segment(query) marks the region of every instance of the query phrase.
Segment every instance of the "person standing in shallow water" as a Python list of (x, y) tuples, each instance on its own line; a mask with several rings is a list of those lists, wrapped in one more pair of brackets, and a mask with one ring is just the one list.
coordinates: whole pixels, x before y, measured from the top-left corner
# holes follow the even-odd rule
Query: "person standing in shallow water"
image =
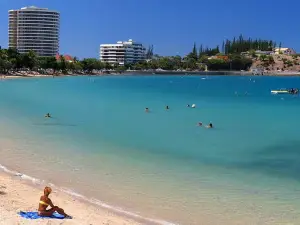
[(44, 116), (47, 118), (51, 118), (51, 117), (50, 113), (48, 113)]
[(213, 128), (213, 125), (214, 124), (210, 123), (205, 127), (208, 128)]
[[(44, 195), (40, 197), (39, 205), (38, 210), (38, 214), (41, 216), (43, 216), (47, 217), (52, 216), (54, 212), (57, 212), (62, 215), (66, 217), (64, 218), (72, 219), (72, 217), (65, 213), (63, 209), (59, 208), (58, 206), (54, 206), (49, 196), (52, 191), (53, 190), (49, 187), (45, 187), (44, 190)], [(52, 207), (49, 210), (48, 208), (47, 210), (48, 206)]]
[(146, 114), (147, 113), (149, 112), (149, 108), (147, 106), (145, 109)]

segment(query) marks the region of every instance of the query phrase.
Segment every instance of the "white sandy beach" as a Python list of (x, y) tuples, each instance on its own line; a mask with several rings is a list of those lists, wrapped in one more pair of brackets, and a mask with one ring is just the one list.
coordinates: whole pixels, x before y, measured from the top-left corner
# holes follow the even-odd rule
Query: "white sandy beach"
[(42, 195), (42, 188), (41, 190), (36, 187), (31, 186), (22, 181), (17, 177), (11, 176), (0, 172), (0, 225), (39, 224), (45, 224), (49, 225), (62, 224), (69, 224), (92, 225), (96, 224), (103, 225), (129, 225), (141, 224), (130, 219), (116, 214), (104, 209), (97, 208), (90, 204), (82, 202), (79, 200), (65, 193), (54, 190), (50, 197), (55, 205), (62, 207), (67, 213), (73, 216), (73, 219), (69, 220), (63, 219), (65, 220), (46, 219), (30, 220), (22, 218), (17, 214), (20, 211), (37, 211), (39, 197)]

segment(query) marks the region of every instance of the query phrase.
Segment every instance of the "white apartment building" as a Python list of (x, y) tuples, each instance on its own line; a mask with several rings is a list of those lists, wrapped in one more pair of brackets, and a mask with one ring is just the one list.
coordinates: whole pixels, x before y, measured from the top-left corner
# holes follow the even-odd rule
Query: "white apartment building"
[(296, 51), (292, 48), (280, 48), (278, 47), (274, 49), (274, 54), (281, 54), (288, 55), (292, 55), (296, 54)]
[(34, 6), (26, 7), (16, 10), (9, 10), (9, 48), (15, 48), (21, 53), (26, 53), (31, 50), (35, 51), (39, 56), (55, 56), (59, 51), (59, 37), (60, 17), (60, 13), (56, 11), (50, 10), (46, 8), (38, 8)]
[(112, 64), (117, 64), (121, 65), (133, 63), (147, 59), (146, 58), (146, 50), (144, 46), (140, 43), (135, 42), (131, 39), (127, 40), (129, 41), (119, 41), (115, 44), (101, 44), (100, 47), (100, 61), (105, 62)]

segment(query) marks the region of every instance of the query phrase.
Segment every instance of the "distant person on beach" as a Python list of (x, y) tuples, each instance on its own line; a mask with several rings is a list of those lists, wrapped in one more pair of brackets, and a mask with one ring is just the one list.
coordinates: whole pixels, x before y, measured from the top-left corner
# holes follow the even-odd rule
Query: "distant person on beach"
[[(58, 206), (54, 206), (49, 196), (52, 191), (53, 190), (49, 187), (45, 187), (44, 190), (44, 195), (40, 197), (39, 205), (38, 210), (38, 214), (41, 216), (49, 217), (52, 216), (54, 212), (56, 212), (64, 216), (65, 216), (65, 218), (71, 219), (72, 217), (65, 213), (63, 209), (59, 208)], [(48, 206), (52, 207), (51, 208), (47, 210)]]
[(145, 110), (145, 112), (149, 113), (147, 112), (149, 112), (149, 108), (146, 107)]
[(208, 128), (213, 128), (213, 125), (214, 124), (210, 123), (205, 127)]

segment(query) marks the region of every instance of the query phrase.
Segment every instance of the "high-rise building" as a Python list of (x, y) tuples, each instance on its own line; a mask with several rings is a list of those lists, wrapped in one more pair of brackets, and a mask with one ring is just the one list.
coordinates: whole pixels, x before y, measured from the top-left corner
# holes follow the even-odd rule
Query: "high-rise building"
[(26, 53), (31, 50), (35, 52), (40, 56), (55, 56), (59, 51), (59, 38), (60, 16), (59, 12), (47, 9), (48, 8), (39, 8), (32, 6), (30, 7), (25, 7), (18, 10), (9, 10), (9, 48), (15, 48), (21, 53)]
[(121, 65), (134, 63), (140, 61), (145, 60), (146, 56), (145, 51), (146, 53), (146, 50), (144, 46), (140, 43), (135, 42), (131, 39), (127, 40), (129, 41), (119, 41), (115, 44), (101, 44), (100, 47), (100, 61), (105, 62), (112, 64), (117, 64)]

